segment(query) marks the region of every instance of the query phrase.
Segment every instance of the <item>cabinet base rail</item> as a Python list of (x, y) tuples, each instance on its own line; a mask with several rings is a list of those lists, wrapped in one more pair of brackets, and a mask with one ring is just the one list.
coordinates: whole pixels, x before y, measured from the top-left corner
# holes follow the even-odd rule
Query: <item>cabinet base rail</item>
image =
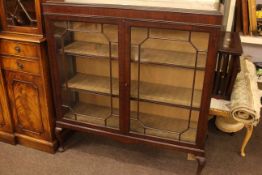
[(93, 134), (97, 134), (96, 135), (109, 137), (117, 141), (127, 144), (142, 144), (153, 145), (157, 147), (167, 149), (181, 151), (192, 154), (195, 156), (198, 163), (198, 167), (196, 173), (198, 175), (200, 175), (202, 171), (205, 166), (206, 160), (205, 156), (205, 152), (204, 150), (195, 148), (195, 146), (191, 144), (177, 142), (177, 144), (160, 141), (158, 141), (156, 137), (156, 139), (149, 139), (143, 136), (138, 136), (135, 134), (130, 133), (126, 134), (119, 133), (118, 131), (114, 132), (110, 131), (102, 130), (95, 128), (85, 126), (81, 126), (78, 124), (73, 124), (72, 122), (68, 123), (64, 121), (58, 121), (60, 120), (56, 121), (56, 127), (55, 131), (59, 146), (58, 152), (63, 152), (65, 151), (65, 147), (64, 136), (67, 133), (71, 131), (75, 131)]

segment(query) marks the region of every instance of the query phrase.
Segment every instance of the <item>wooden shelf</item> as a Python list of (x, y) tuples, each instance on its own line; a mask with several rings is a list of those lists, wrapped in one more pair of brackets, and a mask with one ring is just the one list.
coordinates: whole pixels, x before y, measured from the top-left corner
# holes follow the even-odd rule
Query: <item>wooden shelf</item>
[[(196, 53), (187, 52), (169, 51), (157, 49), (142, 48), (144, 49), (141, 49), (140, 62), (143, 64), (155, 64), (159, 65), (172, 66), (184, 68), (195, 69), (195, 67)], [(198, 58), (197, 69), (203, 70), (205, 68), (206, 58), (207, 54), (203, 52), (199, 52)], [(138, 62), (138, 50), (133, 47), (132, 50), (132, 61), (137, 62)]]
[(262, 45), (262, 36), (244, 36), (242, 35), (240, 36), (241, 40), (242, 43), (251, 44)]
[[(80, 103), (71, 108), (74, 110), (69, 112), (64, 115), (64, 118), (81, 122), (95, 125), (100, 126), (106, 126), (112, 128), (119, 128), (119, 119), (118, 115), (110, 115), (110, 109), (109, 107), (93, 105), (94, 104)], [(118, 113), (118, 111), (114, 110), (115, 113), (114, 114)]]
[[(174, 105), (180, 107), (190, 108), (191, 101), (192, 89), (188, 88), (170, 86), (144, 82), (140, 82), (140, 101), (142, 101), (162, 104), (165, 105)], [(68, 88), (78, 91), (79, 90), (87, 91), (88, 92), (106, 95), (110, 95), (110, 78), (101, 76), (90, 75), (79, 73), (77, 73), (73, 78), (68, 81)], [(201, 95), (202, 94), (200, 90), (195, 90), (194, 93), (193, 109), (197, 109), (200, 107)], [(134, 101), (138, 99), (137, 95), (138, 85), (137, 81), (131, 81), (131, 97)], [(112, 81), (112, 85), (113, 95), (116, 96), (119, 94), (119, 83), (117, 79), (113, 77)], [(65, 88), (65, 83), (64, 86)]]
[[(188, 121), (185, 119), (180, 119), (162, 116), (153, 115), (142, 113), (140, 113), (139, 120), (135, 117), (136, 112), (131, 112), (131, 124), (130, 128), (131, 132), (152, 136), (168, 138), (168, 139), (177, 140), (181, 139), (182, 141), (195, 142), (196, 134), (197, 122), (191, 122), (187, 131), (188, 125)], [(115, 109), (113, 113), (117, 115), (110, 115), (110, 108), (105, 106), (100, 106), (92, 104), (83, 103), (79, 103), (72, 108), (74, 110), (65, 114), (63, 118), (73, 120), (83, 123), (92, 124), (92, 125), (109, 127), (110, 128), (119, 128), (119, 123), (118, 110)], [(179, 136), (181, 132), (181, 138)]]
[[(171, 51), (156, 49), (146, 48), (141, 49), (140, 62), (143, 64), (153, 64), (179, 67), (193, 69), (195, 68), (196, 53), (188, 52)], [(64, 47), (64, 51), (67, 55), (78, 56), (92, 58), (102, 58), (109, 59), (109, 45), (105, 44), (86, 42), (80, 41), (76, 41)], [(199, 52), (198, 57), (197, 70), (204, 70), (206, 61), (206, 56), (207, 56), (205, 52)], [(132, 45), (131, 59), (134, 63), (138, 61), (138, 46)], [(111, 55), (111, 59), (118, 59), (118, 44), (112, 44)]]
[[(91, 75), (79, 73), (78, 72), (75, 76), (68, 81), (68, 88), (72, 89), (73, 90), (80, 90), (92, 92), (105, 95), (110, 95), (110, 78), (101, 76)], [(119, 93), (119, 81), (115, 78), (113, 78), (112, 81), (112, 85), (113, 95), (118, 95)], [(64, 86), (65, 88), (65, 83)]]
[[(192, 89), (188, 88), (179, 87), (164, 85), (157, 84), (144, 82), (140, 82), (140, 99), (141, 101), (158, 103), (161, 104), (166, 105), (170, 104), (171, 105), (176, 105), (182, 107), (190, 107), (191, 105), (191, 101)], [(196, 90), (195, 89), (194, 94), (193, 108), (196, 109), (200, 108), (201, 95), (201, 91), (200, 90)], [(131, 98), (136, 100), (137, 98), (137, 81), (132, 81), (131, 84)]]
[[(141, 134), (159, 137), (162, 138), (166, 138), (174, 140), (179, 140), (187, 142), (195, 142), (196, 138), (197, 128), (197, 122), (193, 122), (191, 121), (188, 125), (188, 120), (168, 117), (163, 116), (153, 115), (142, 113), (140, 113), (139, 120), (135, 117), (131, 115), (131, 121), (130, 128), (131, 132), (139, 133)], [(189, 129), (188, 127), (189, 124)]]
[[(110, 51), (109, 44), (96, 43), (80, 41), (75, 41), (70, 44), (66, 46), (65, 45), (64, 51), (66, 54), (76, 56), (81, 56), (97, 58), (106, 58), (108, 59), (110, 55)], [(114, 43), (112, 43), (111, 48), (111, 58), (115, 58), (114, 59), (118, 58), (118, 45)]]

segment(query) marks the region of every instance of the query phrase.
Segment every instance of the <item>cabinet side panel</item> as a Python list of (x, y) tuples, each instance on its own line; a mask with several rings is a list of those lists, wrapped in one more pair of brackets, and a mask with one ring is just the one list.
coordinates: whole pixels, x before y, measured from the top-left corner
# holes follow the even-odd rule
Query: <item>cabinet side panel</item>
[(0, 130), (6, 131), (8, 132), (12, 132), (11, 116), (10, 115), (8, 106), (8, 102), (6, 96), (6, 91), (4, 85), (4, 81), (1, 70), (0, 71)]
[(2, 101), (1, 103), (0, 101), (0, 125), (2, 128), (5, 124), (4, 116), (3, 111)]

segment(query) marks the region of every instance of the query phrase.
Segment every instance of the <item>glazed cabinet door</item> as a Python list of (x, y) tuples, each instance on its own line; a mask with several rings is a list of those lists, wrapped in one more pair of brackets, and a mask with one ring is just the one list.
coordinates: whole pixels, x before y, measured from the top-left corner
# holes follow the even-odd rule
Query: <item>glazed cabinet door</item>
[(56, 99), (58, 119), (66, 121), (80, 123), (86, 125), (117, 130), (119, 129), (119, 81), (118, 46), (118, 26), (115, 24), (110, 24), (102, 22), (98, 20), (90, 19), (88, 21), (62, 20), (55, 20), (51, 22), (52, 30), (51, 37), (49, 37), (51, 43), (55, 45), (50, 48), (52, 54), (53, 52), (52, 58), (55, 62), (53, 65), (53, 72), (55, 72), (53, 78), (56, 89)]
[(16, 32), (40, 34), (42, 33), (41, 15), (40, 4), (40, 0), (0, 0), (1, 17), (3, 30), (8, 31)]
[(156, 23), (151, 23), (147, 25), (144, 23), (139, 23), (135, 24), (130, 24), (131, 35), (130, 54), (130, 75), (131, 79), (130, 86), (130, 133), (144, 136), (150, 138), (155, 138), (179, 142), (187, 143), (195, 145), (198, 134), (198, 127), (205, 127), (199, 124), (200, 120), (206, 120), (207, 125), (207, 113), (202, 110), (206, 107), (202, 103), (208, 100), (206, 95), (210, 91), (208, 87), (204, 87), (204, 82), (207, 69), (206, 69), (209, 47), (210, 33), (206, 31), (192, 31), (183, 26), (175, 25), (159, 25)]
[(0, 130), (3, 131), (7, 132), (11, 132), (13, 131), (11, 117), (9, 110), (9, 108), (7, 98), (7, 93), (4, 80), (3, 77), (2, 71), (0, 68)]
[(40, 138), (48, 140), (51, 140), (48, 121), (48, 114), (46, 108), (46, 100), (44, 94), (43, 86), (41, 79), (37, 76), (33, 76), (25, 74), (8, 71), (5, 71), (5, 75), (7, 83), (8, 91), (12, 112), (14, 122), (14, 126), (17, 133), (23, 134), (37, 138)]

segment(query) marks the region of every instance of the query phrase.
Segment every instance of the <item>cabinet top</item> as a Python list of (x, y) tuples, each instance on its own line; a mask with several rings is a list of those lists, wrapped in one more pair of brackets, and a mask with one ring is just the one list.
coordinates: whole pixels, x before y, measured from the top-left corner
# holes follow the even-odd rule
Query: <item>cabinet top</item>
[(12, 33), (4, 32), (0, 32), (0, 39), (10, 40), (22, 42), (26, 42), (39, 44), (45, 42), (46, 40), (47, 39), (40, 35), (30, 35), (24, 34)]
[(164, 9), (168, 10), (169, 9), (178, 9), (176, 10), (182, 9), (205, 11), (210, 12), (214, 12), (219, 11), (220, 5), (219, 0), (109, 0), (111, 1), (105, 0), (53, 0), (46, 0), (46, 2), (62, 3), (75, 4), (79, 4), (92, 5), (109, 7), (128, 8), (141, 8), (150, 10), (151, 9), (155, 10), (157, 8), (162, 10)]

